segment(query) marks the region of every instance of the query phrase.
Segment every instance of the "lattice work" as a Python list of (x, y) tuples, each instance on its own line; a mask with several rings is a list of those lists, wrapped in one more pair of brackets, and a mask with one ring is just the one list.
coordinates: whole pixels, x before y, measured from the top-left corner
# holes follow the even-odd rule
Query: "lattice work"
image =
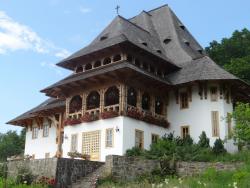
[(89, 132), (84, 132), (82, 135), (82, 153), (90, 155), (92, 161), (93, 160), (99, 160), (100, 144), (100, 131), (93, 131)]

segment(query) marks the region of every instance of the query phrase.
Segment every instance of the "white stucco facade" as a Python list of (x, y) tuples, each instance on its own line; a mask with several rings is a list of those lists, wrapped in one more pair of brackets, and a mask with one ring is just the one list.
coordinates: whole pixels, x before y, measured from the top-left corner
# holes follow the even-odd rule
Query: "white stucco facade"
[[(95, 131), (99, 131), (100, 135), (100, 143), (99, 160), (104, 161), (106, 156), (111, 154), (122, 155), (129, 149), (135, 146), (135, 130), (143, 131), (143, 147), (148, 150), (152, 142), (152, 134), (159, 135), (160, 137), (173, 131), (175, 136), (181, 136), (181, 126), (189, 126), (189, 134), (197, 143), (202, 132), (205, 131), (207, 136), (210, 138), (210, 145), (213, 146), (214, 142), (218, 137), (224, 140), (228, 137), (228, 129), (227, 114), (233, 112), (233, 106), (230, 99), (228, 103), (223, 96), (221, 99), (219, 92), (217, 101), (212, 101), (209, 88), (212, 86), (220, 87), (214, 83), (209, 83), (207, 89), (207, 99), (203, 96), (202, 100), (199, 94), (198, 84), (192, 86), (192, 96), (188, 103), (188, 108), (182, 109), (180, 107), (180, 100), (177, 104), (174, 91), (168, 92), (169, 99), (167, 107), (167, 118), (170, 123), (170, 128), (164, 128), (131, 118), (123, 116), (107, 119), (103, 119), (91, 122), (78, 124), (79, 125), (69, 125), (64, 127), (64, 141), (62, 147), (63, 157), (69, 157), (67, 153), (71, 151), (71, 141), (72, 135), (77, 135), (77, 152), (83, 153), (83, 133)], [(57, 150), (56, 137), (56, 127), (52, 124), (49, 130), (49, 137), (43, 137), (43, 130), (39, 128), (38, 136), (36, 139), (32, 139), (32, 131), (28, 129), (26, 136), (25, 154), (31, 155), (35, 155), (35, 158), (44, 158), (46, 153), (49, 153), (51, 158), (55, 155)], [(213, 138), (212, 129), (212, 111), (217, 111), (219, 115), (219, 135)], [(105, 142), (107, 129), (113, 129), (113, 147), (106, 147)], [(225, 144), (226, 149), (231, 152), (238, 151), (234, 145), (232, 140), (228, 140)], [(187, 86), (179, 89), (179, 93), (187, 89)], [(35, 122), (33, 126), (36, 126)]]
[[(135, 130), (139, 130), (144, 132), (144, 148), (149, 149), (151, 142), (151, 135), (156, 134), (162, 136), (168, 132), (168, 129), (164, 128), (154, 125), (150, 124), (127, 117), (121, 116), (114, 118), (96, 121), (88, 123), (83, 123), (78, 125), (70, 126), (66, 126), (64, 130), (64, 134), (67, 139), (64, 139), (63, 148), (63, 157), (70, 157), (66, 154), (71, 150), (71, 135), (77, 134), (78, 141), (77, 146), (77, 151), (82, 153), (82, 134), (85, 132), (100, 131), (100, 160), (105, 162), (105, 157), (112, 154), (119, 155), (123, 155), (126, 151), (126, 150), (131, 148), (135, 146)], [(110, 129), (111, 127), (114, 130), (113, 147), (106, 148), (105, 144), (105, 139), (106, 129)]]
[[(49, 133), (47, 137), (44, 137), (43, 134), (43, 130), (42, 128), (38, 129), (38, 134), (37, 138), (32, 138), (32, 130), (27, 128), (26, 135), (25, 150), (24, 154), (27, 155), (32, 156), (36, 159), (40, 159), (45, 158), (46, 153), (49, 154), (49, 157), (54, 157), (56, 153), (57, 149), (56, 138), (56, 128), (53, 123), (52, 123), (49, 129)], [(37, 127), (37, 125), (34, 121), (33, 126), (33, 127)]]

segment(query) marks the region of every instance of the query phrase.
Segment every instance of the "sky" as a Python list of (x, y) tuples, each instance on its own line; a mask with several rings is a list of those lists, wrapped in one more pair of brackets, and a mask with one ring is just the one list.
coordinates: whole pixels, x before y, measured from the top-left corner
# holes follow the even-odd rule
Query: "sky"
[(187, 28), (200, 43), (204, 47), (208, 46), (211, 41), (215, 40), (219, 41), (224, 37), (230, 37), (233, 31), (237, 29), (250, 28), (250, 0), (211, 0), (207, 1), (203, 0), (103, 0), (77, 0), (71, 1), (67, 0), (44, 0), (40, 1), (28, 0), (23, 1), (17, 0), (0, 0), (0, 92), (0, 134), (10, 130), (15, 130), (20, 131), (20, 127), (5, 125), (6, 122), (27, 111), (44, 101), (46, 98), (44, 94), (38, 91), (65, 77), (71, 73), (67, 70), (55, 66), (59, 61), (88, 44), (108, 25), (116, 15), (115, 6), (120, 5), (119, 14), (126, 18), (130, 18), (138, 14), (143, 10), (150, 10), (166, 4), (174, 11)]

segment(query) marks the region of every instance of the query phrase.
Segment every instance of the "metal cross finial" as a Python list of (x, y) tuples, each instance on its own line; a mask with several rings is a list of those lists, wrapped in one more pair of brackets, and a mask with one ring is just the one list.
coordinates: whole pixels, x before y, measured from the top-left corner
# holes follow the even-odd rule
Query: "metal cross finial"
[(119, 15), (119, 11), (120, 7), (118, 4), (116, 8), (115, 8), (117, 12), (117, 15)]

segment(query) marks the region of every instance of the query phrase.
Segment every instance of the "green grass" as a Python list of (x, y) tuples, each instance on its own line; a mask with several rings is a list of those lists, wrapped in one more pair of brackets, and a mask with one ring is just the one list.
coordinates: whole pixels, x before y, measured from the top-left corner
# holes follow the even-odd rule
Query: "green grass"
[[(6, 184), (6, 188), (47, 188), (46, 186), (36, 185), (22, 185), (24, 184), (20, 185), (16, 185), (16, 183), (12, 180), (7, 180)], [(4, 188), (5, 182), (4, 184), (4, 180), (0, 178), (0, 188)]]

